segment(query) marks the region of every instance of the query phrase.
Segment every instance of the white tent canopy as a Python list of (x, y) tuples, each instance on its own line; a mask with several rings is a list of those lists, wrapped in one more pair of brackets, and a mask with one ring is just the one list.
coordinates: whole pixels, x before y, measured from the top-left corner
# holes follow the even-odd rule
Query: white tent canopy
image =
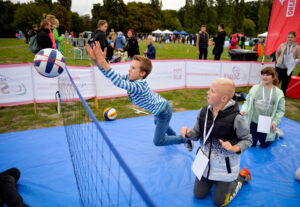
[(264, 32), (266, 33), (259, 34), (258, 37), (262, 37), (266, 38), (268, 34), (268, 32)]
[(166, 34), (172, 34), (174, 33), (168, 30), (165, 30), (161, 33)]
[(154, 31), (153, 30), (152, 34), (160, 34), (164, 33), (160, 30), (158, 29)]

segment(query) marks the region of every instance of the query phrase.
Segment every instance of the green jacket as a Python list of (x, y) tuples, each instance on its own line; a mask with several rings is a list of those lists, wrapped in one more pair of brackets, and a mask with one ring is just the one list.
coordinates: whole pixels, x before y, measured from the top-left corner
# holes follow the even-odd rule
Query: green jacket
[[(276, 124), (276, 126), (279, 124), (285, 112), (285, 102), (284, 95), (282, 91), (282, 90), (275, 86), (274, 89), (275, 89), (276, 97), (276, 101), (273, 108), (272, 117), (272, 123)], [(246, 112), (245, 118), (249, 126), (250, 126), (253, 114), (253, 107), (255, 95), (260, 87), (261, 86), (263, 85), (259, 84), (258, 85), (254, 85), (250, 90), (245, 102), (244, 103), (241, 110), (242, 111)], [(274, 141), (276, 135), (276, 131), (271, 131), (267, 136), (266, 142), (267, 141)]]
[(61, 51), (62, 50), (61, 45), (62, 40), (63, 42), (64, 37), (63, 36), (59, 36), (57, 28), (54, 26), (53, 31), (53, 35), (55, 40), (57, 44), (57, 49), (59, 49)]

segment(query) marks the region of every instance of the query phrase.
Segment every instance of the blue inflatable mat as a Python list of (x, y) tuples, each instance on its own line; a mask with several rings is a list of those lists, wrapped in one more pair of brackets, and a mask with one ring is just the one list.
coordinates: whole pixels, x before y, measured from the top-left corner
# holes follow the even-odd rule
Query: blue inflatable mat
[[(183, 145), (176, 145), (161, 147), (154, 146), (152, 141), (154, 132), (153, 116), (142, 117), (125, 119), (101, 123), (107, 134), (145, 189), (152, 198), (156, 205), (161, 207), (204, 206), (214, 206), (212, 201), (213, 191), (204, 199), (200, 200), (193, 197), (193, 186), (195, 177), (191, 170), (191, 167), (196, 151), (188, 152)], [(80, 206), (76, 183), (65, 134), (64, 127), (54, 127), (42, 129), (0, 134), (0, 172), (11, 167), (18, 167), (21, 171), (21, 177), (18, 183), (18, 189), (27, 204), (33, 207), (73, 206), (72, 207)], [(300, 166), (300, 136), (297, 129), (300, 123), (284, 118), (279, 126), (285, 134), (283, 139), (278, 140), (266, 150), (258, 147), (248, 149), (241, 157), (241, 167), (247, 167), (252, 175), (252, 179), (249, 183), (245, 183), (237, 196), (228, 206), (300, 206), (300, 183), (294, 179), (295, 170)], [(171, 123), (172, 127), (178, 132), (182, 126), (193, 127), (197, 115), (197, 111), (174, 113)], [(196, 143), (196, 149), (200, 144)]]

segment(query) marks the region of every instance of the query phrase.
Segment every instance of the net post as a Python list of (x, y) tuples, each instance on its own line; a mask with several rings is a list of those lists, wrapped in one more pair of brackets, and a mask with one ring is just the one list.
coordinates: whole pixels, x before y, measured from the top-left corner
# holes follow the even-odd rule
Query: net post
[(96, 110), (99, 110), (98, 101), (97, 97), (95, 95), (94, 102)]
[(37, 105), (36, 100), (35, 98), (33, 102), (34, 108), (35, 115), (37, 112)]
[(97, 96), (98, 98), (97, 85), (96, 74), (96, 70), (94, 68), (92, 64), (90, 64), (90, 65), (92, 72), (93, 80), (95, 84), (94, 83), (95, 89), (95, 95), (94, 102), (96, 110), (99, 110), (98, 101)]

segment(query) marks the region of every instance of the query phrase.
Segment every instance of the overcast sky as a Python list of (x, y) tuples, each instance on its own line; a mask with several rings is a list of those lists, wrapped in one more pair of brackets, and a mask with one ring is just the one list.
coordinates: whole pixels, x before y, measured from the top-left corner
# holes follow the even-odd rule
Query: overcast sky
[[(98, 3), (100, 2), (102, 5), (103, 1), (101, 0), (72, 0), (72, 5), (71, 9), (73, 12), (77, 12), (81, 15), (86, 14), (91, 14), (90, 12), (93, 6), (93, 4)], [(161, 9), (170, 9), (177, 10), (183, 6), (185, 5), (185, 0), (162, 0), (163, 8)], [(21, 3), (26, 2), (30, 2), (30, 0), (12, 0), (10, 1), (14, 3), (19, 2)], [(136, 2), (150, 3), (150, 0), (136, 0)], [(133, 0), (124, 0), (125, 5), (126, 4), (129, 2), (135, 1)], [(52, 2), (57, 2), (56, 0), (52, 0)]]

